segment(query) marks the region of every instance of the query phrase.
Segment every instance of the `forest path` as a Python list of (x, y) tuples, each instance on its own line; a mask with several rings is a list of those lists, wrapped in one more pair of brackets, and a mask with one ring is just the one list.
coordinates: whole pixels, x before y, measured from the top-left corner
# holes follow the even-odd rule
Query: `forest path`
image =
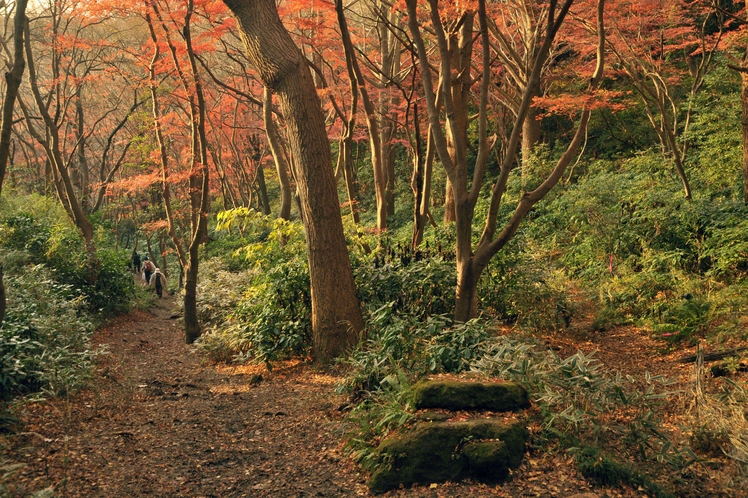
[[(52, 486), (56, 497), (329, 497), (370, 496), (364, 474), (345, 456), (341, 446), (348, 425), (338, 408), (347, 400), (333, 393), (340, 378), (300, 363), (278, 364), (270, 374), (263, 367), (211, 365), (184, 343), (182, 322), (174, 318), (174, 299), (166, 297), (149, 311), (136, 311), (111, 321), (93, 337), (96, 344), (105, 345), (109, 353), (100, 357), (89, 387), (67, 398), (27, 404), (22, 413), (24, 424), (20, 433), (0, 438), (1, 464), (24, 463), (9, 481), (0, 479), (0, 497), (5, 483), (11, 496), (28, 497), (32, 492)], [(511, 481), (497, 486), (467, 482), (419, 486), (387, 492), (387, 497), (517, 497), (522, 496), (567, 497), (595, 490), (585, 496), (630, 497), (642, 495), (633, 489), (596, 488), (580, 476), (570, 456), (554, 452), (530, 451)], [(650, 360), (653, 346), (634, 328), (623, 328), (610, 333), (576, 339), (558, 333), (546, 338), (562, 354), (571, 354), (579, 348), (587, 353), (595, 350), (605, 365), (638, 373), (642, 356)], [(656, 373), (683, 374), (685, 369), (670, 357), (656, 360)]]
[(241, 496), (354, 496), (368, 493), (363, 477), (339, 451), (345, 424), (337, 408), (344, 400), (333, 395), (336, 378), (301, 365), (275, 369), (270, 375), (263, 369), (261, 382), (252, 368), (209, 366), (184, 343), (182, 325), (173, 316), (173, 300), (165, 297), (150, 312), (134, 312), (113, 321), (95, 335), (95, 342), (107, 345), (109, 353), (100, 359), (91, 387), (69, 398), (28, 405), (25, 409), (23, 434), (9, 439), (14, 443), (3, 451), (5, 459), (26, 464), (16, 477), (17, 494), (54, 486), (55, 496), (96, 497), (184, 496), (188, 497)]

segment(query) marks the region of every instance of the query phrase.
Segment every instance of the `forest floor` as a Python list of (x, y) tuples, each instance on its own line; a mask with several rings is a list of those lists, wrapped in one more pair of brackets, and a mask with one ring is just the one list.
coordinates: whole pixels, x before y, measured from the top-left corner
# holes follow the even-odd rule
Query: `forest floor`
[[(345, 456), (342, 442), (349, 426), (340, 408), (347, 400), (334, 392), (342, 377), (297, 362), (279, 365), (270, 372), (261, 367), (206, 364), (184, 341), (179, 320), (175, 319), (173, 299), (166, 297), (148, 312), (138, 311), (112, 321), (95, 336), (96, 343), (106, 346), (108, 353), (101, 356), (90, 387), (67, 398), (28, 404), (22, 410), (23, 427), (20, 432), (0, 438), (3, 465), (24, 464), (2, 482), (13, 496), (27, 496), (45, 488), (55, 491), (48, 496), (83, 497), (244, 497), (369, 496), (365, 474)], [(581, 493), (586, 497), (644, 496), (640, 491), (626, 488), (597, 488), (585, 480), (563, 453), (530, 451), (510, 482), (495, 487), (471, 482), (436, 484), (389, 492), (387, 497), (528, 496), (568, 497)], [(598, 350), (597, 357), (608, 367), (636, 375), (644, 371), (687, 379), (692, 367), (674, 361), (683, 351), (669, 355), (652, 354), (659, 347), (645, 334), (630, 327), (589, 337), (551, 336), (545, 340), (562, 354)], [(717, 491), (700, 496), (723, 496)]]

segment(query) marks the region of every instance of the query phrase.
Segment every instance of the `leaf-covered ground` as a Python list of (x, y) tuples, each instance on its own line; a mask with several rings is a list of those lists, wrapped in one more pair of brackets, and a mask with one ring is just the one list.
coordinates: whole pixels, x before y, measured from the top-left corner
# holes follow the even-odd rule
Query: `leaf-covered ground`
[[(24, 407), (21, 432), (1, 438), (3, 465), (24, 464), (3, 479), (12, 496), (27, 496), (44, 488), (54, 489), (54, 496), (85, 497), (191, 496), (206, 497), (367, 496), (366, 476), (345, 456), (341, 445), (348, 426), (340, 409), (347, 400), (333, 393), (340, 377), (300, 364), (280, 365), (270, 373), (259, 367), (230, 367), (205, 364), (182, 340), (182, 330), (173, 315), (172, 302), (164, 298), (151, 312), (136, 312), (112, 322), (96, 335), (97, 342), (108, 345), (108, 354), (102, 357), (90, 388), (67, 398), (31, 404)], [(586, 496), (642, 496), (636, 489), (597, 489), (581, 477), (570, 459), (556, 453), (536, 452), (529, 453), (511, 481), (499, 487), (468, 483), (431, 484), (392, 492), (385, 496), (534, 496), (567, 497), (580, 493), (594, 493)], [(600, 349), (599, 358), (615, 367), (642, 374), (644, 362), (657, 373), (684, 374), (689, 367), (679, 366), (669, 356), (653, 357), (648, 339), (632, 329), (598, 337), (597, 341), (549, 338), (553, 346), (565, 352)]]

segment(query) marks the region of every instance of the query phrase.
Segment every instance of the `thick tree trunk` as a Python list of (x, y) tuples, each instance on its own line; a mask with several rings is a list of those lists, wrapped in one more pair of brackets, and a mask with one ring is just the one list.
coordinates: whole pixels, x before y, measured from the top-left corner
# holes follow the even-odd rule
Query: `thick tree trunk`
[(307, 63), (280, 20), (274, 0), (223, 0), (235, 15), (249, 58), (267, 87), (278, 96), (280, 107), (288, 128), (289, 143), (306, 232), (312, 303), (313, 352), (317, 363), (326, 364), (358, 343), (364, 328), (362, 316), (358, 303), (343, 230), (336, 185), (331, 166), (331, 155), (321, 106)]
[[(467, 183), (467, 133), (470, 90), (473, 83), (471, 71), (473, 40), (474, 12), (465, 12), (458, 32), (448, 32), (447, 45), (448, 55), (451, 63), (451, 67), (458, 76), (449, 80), (449, 84), (445, 86), (445, 91), (451, 93), (453, 109), (448, 131), (446, 135), (447, 147), (452, 163), (457, 166), (455, 171), (459, 185), (457, 190), (462, 191)], [(446, 187), (444, 220), (445, 224), (456, 221), (456, 211), (454, 187), (448, 177)]]
[(456, 219), (454, 194), (451, 182), (448, 177), (446, 181), (445, 193), (444, 210), (444, 214), (443, 221), (445, 225), (449, 223), (453, 223)]
[(462, 259), (457, 261), (457, 281), (456, 298), (454, 318), (456, 322), (465, 322), (478, 316), (478, 295), (477, 288), (481, 272), (475, 271), (472, 262), (472, 258), (468, 259)]

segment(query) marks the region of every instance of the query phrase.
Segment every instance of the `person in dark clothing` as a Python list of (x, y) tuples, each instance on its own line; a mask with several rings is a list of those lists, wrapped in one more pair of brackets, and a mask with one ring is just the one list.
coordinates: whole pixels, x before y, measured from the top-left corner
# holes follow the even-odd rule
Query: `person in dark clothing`
[(132, 261), (132, 268), (134, 273), (138, 273), (139, 270), (141, 265), (141, 259), (140, 254), (136, 251), (133, 252)]

